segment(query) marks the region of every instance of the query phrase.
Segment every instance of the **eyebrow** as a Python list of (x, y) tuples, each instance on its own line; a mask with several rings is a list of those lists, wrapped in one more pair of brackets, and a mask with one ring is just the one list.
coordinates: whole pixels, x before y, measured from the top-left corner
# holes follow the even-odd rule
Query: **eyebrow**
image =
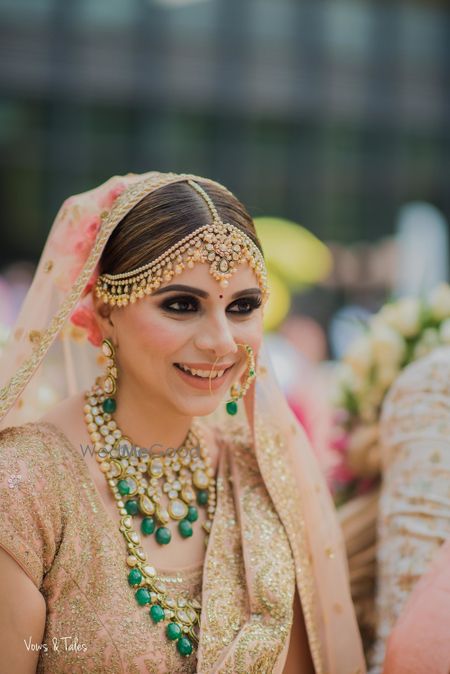
[[(153, 296), (173, 291), (180, 291), (187, 292), (205, 299), (209, 297), (209, 293), (199, 288), (194, 287), (185, 285), (177, 284), (166, 286), (167, 287), (160, 288), (152, 293)], [(252, 288), (248, 289), (235, 292), (231, 297), (231, 299), (235, 299), (244, 295), (260, 295), (262, 291), (258, 288)]]

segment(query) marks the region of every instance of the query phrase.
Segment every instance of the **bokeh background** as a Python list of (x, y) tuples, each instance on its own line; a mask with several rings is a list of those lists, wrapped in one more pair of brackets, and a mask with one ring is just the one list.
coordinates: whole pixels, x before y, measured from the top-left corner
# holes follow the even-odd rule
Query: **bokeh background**
[[(58, 207), (66, 196), (88, 189), (115, 174), (151, 170), (191, 172), (220, 180), (238, 195), (258, 221), (271, 266), (274, 296), (267, 330), (279, 376), (297, 412), (311, 429), (319, 426), (323, 388), (314, 396), (308, 373), (315, 379), (318, 365), (340, 356), (365, 318), (391, 296), (424, 290), (448, 276), (448, 223), (450, 216), (450, 10), (444, 1), (281, 0), (0, 0), (0, 321), (3, 338), (12, 323)], [(314, 411), (304, 412), (316, 396)]]

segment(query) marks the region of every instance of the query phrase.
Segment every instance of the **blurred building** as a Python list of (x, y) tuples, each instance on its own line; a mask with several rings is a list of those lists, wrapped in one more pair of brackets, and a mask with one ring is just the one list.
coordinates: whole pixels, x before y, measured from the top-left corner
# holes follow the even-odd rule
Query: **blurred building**
[(36, 260), (60, 202), (70, 194), (84, 190), (116, 173), (154, 169), (196, 172), (222, 181), (240, 196), (254, 215), (277, 215), (297, 220), (323, 238), (343, 243), (355, 240), (373, 240), (392, 233), (397, 212), (404, 201), (419, 199), (434, 203), (450, 219), (450, 127), (450, 13), (445, 2), (327, 0), (0, 0), (0, 170), (1, 176), (0, 265), (16, 258)]

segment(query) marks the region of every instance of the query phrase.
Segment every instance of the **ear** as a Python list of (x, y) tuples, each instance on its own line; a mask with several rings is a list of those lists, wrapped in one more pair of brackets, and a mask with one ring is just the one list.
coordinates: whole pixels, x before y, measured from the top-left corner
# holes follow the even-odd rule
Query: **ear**
[(102, 299), (97, 297), (95, 293), (95, 288), (91, 290), (92, 296), (92, 302), (95, 319), (98, 325), (103, 338), (108, 338), (112, 340), (113, 344), (117, 344), (116, 337), (116, 327), (112, 318), (115, 308), (109, 304), (104, 303)]

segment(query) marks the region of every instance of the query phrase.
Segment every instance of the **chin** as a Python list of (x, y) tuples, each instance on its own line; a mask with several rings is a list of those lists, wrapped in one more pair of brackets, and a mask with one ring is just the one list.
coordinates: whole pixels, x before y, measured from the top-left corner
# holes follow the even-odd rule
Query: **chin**
[(181, 415), (197, 417), (207, 416), (215, 412), (220, 405), (225, 405), (225, 397), (217, 400), (206, 399), (204, 400), (200, 398), (194, 399), (194, 397), (190, 400), (185, 400), (183, 404), (177, 406)]

